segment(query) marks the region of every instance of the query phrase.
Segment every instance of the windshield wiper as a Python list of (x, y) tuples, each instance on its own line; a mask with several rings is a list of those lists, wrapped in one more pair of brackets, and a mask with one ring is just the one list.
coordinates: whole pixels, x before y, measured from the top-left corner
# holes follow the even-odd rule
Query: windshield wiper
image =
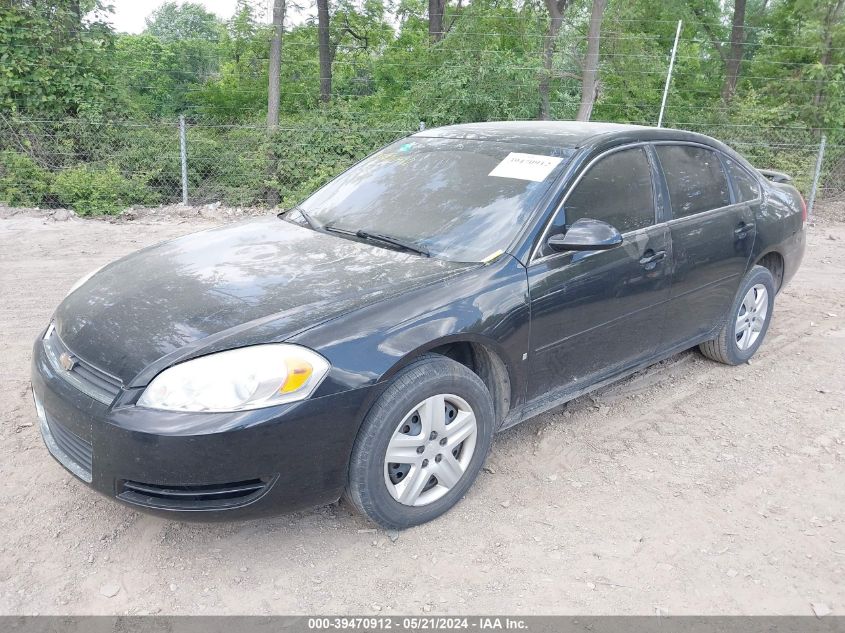
[(362, 239), (370, 241), (376, 241), (398, 247), (404, 250), (411, 251), (426, 257), (431, 257), (430, 251), (424, 247), (405, 240), (388, 235), (373, 232), (361, 229), (355, 230), (342, 229), (331, 225), (327, 225), (321, 228), (327, 231), (353, 236)]
[(277, 214), (277, 217), (281, 218), (294, 211), (300, 214), (302, 217), (312, 229), (319, 230), (324, 228), (306, 212), (301, 208), (301, 207), (297, 206)]

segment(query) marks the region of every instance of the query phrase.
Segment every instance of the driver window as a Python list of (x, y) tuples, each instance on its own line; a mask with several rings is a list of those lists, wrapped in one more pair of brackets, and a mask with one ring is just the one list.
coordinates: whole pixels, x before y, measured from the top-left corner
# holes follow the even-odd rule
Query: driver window
[(650, 226), (655, 223), (655, 208), (650, 165), (644, 148), (633, 148), (612, 153), (590, 168), (569, 196), (564, 206), (565, 220), (567, 227), (580, 218), (589, 218), (603, 221), (614, 226), (621, 234)]

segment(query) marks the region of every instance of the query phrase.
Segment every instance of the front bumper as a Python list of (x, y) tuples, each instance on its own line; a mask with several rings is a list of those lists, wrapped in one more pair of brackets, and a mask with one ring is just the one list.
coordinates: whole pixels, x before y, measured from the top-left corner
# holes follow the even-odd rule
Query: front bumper
[(154, 513), (190, 519), (224, 519), (265, 515), (337, 501), (345, 484), (349, 458), (357, 431), (369, 402), (370, 388), (355, 389), (319, 398), (263, 409), (232, 413), (184, 413), (152, 410), (139, 407), (106, 405), (90, 397), (65, 380), (48, 361), (40, 338), (33, 349), (32, 386), (45, 443), (50, 453), (72, 473), (103, 494)]

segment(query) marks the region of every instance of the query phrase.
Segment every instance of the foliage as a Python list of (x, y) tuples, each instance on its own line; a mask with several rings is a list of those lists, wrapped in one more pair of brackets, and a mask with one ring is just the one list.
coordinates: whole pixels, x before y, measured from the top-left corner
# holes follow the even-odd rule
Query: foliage
[(260, 204), (264, 200), (266, 175), (267, 131), (261, 127), (245, 128), (193, 128), (188, 135), (189, 169), (188, 175), (192, 198), (200, 202), (221, 201), (230, 206), (240, 206)]
[[(797, 123), (821, 127), (845, 127), (845, 53), (845, 15), (830, 25), (830, 32), (826, 33), (825, 17), (836, 0), (781, 0), (768, 16), (766, 33), (761, 43), (771, 53), (752, 59), (748, 75), (765, 76), (780, 76), (782, 80), (769, 82), (759, 87), (759, 92), (767, 104), (790, 104), (790, 112), (784, 112), (783, 124)], [(830, 46), (825, 48), (825, 34), (830, 36)], [(829, 56), (826, 64), (821, 64), (827, 48)]]
[[(448, 36), (421, 56), (409, 57), (405, 63), (417, 65), (424, 72), (408, 81), (410, 101), (415, 105), (420, 119), (430, 126), (475, 121), (536, 118), (538, 111), (536, 80), (542, 67), (538, 53), (544, 27), (539, 15), (530, 8), (494, 11), (490, 5), (483, 1), (471, 5), (453, 25)], [(556, 81), (551, 98), (555, 118), (572, 118), (578, 101), (577, 95), (569, 90), (566, 82)], [(566, 66), (566, 60), (559, 59), (559, 66)]]
[(124, 100), (124, 108), (132, 114), (133, 118), (173, 118), (190, 107), (195, 93), (216, 77), (219, 70), (218, 44), (201, 39), (188, 39), (168, 43), (148, 34), (122, 36), (116, 41), (114, 57), (116, 65), (123, 70), (118, 79), (119, 94)]
[(186, 2), (179, 4), (170, 0), (158, 7), (146, 20), (146, 33), (166, 43), (172, 43), (181, 41), (198, 39), (212, 42), (217, 41), (221, 25), (218, 19), (213, 13), (209, 12), (200, 4), (192, 2)]
[(350, 109), (344, 106), (336, 106), (317, 113), (290, 119), (273, 134), (270, 150), (269, 169), (272, 175), (268, 185), (278, 191), (283, 207), (289, 207), (332, 178), (383, 145), (405, 135), (414, 129), (414, 121), (408, 117), (385, 118)]
[(110, 165), (101, 170), (88, 165), (79, 165), (59, 172), (55, 177), (52, 190), (59, 204), (72, 208), (81, 215), (117, 214), (129, 204), (147, 204), (154, 201), (154, 197), (148, 194), (140, 183), (124, 178), (116, 168)]
[[(333, 79), (330, 103), (320, 102), (317, 27), (313, 20), (286, 24), (282, 49), (280, 126), (271, 133), (265, 126), (270, 29), (259, 20), (255, 0), (238, 0), (233, 16), (224, 22), (195, 3), (167, 2), (150, 16), (141, 35), (114, 34), (100, 0), (0, 0), (0, 148), (0, 195), (19, 203), (80, 205), (84, 212), (112, 212), (121, 204), (179, 201), (181, 188), (177, 120), (183, 114), (188, 122), (188, 181), (192, 201), (222, 200), (236, 205), (259, 204), (278, 196), (287, 206), (384, 143), (416, 129), (421, 120), (429, 127), (469, 121), (536, 118), (539, 110), (538, 79), (545, 74), (542, 55), (550, 16), (543, 0), (448, 0), (444, 22), (445, 36), (435, 43), (429, 39), (425, 0), (330, 0), (330, 47)], [(664, 121), (667, 125), (703, 131), (734, 145), (758, 164), (792, 172), (803, 187), (809, 183), (815, 149), (823, 131), (828, 134), (830, 179), (842, 173), (845, 113), (845, 21), (833, 11), (839, 0), (747, 0), (745, 44), (736, 95), (726, 104), (721, 93), (726, 68), (717, 43), (729, 40), (733, 2), (714, 0), (610, 1), (603, 23), (595, 119), (656, 124), (677, 20), (684, 24)], [(552, 118), (572, 118), (577, 110), (591, 0), (571, 0), (554, 48), (549, 97)]]
[(42, 205), (50, 189), (51, 179), (51, 174), (28, 156), (10, 150), (0, 151), (0, 201), (12, 206), (34, 207)]
[(117, 114), (118, 97), (108, 88), (114, 84), (114, 69), (111, 63), (114, 47), (114, 35), (109, 26), (98, 19), (102, 8), (99, 2), (94, 6), (94, 21), (84, 22), (75, 9), (80, 4), (65, 0), (53, 0), (47, 11), (34, 2), (0, 3), (0, 111), (55, 118), (78, 116), (91, 120)]
[(238, 0), (236, 13), (221, 32), (218, 54), (221, 61), (217, 75), (199, 83), (190, 100), (191, 114), (202, 120), (218, 122), (228, 122), (244, 119), (244, 113), (260, 112), (267, 106), (267, 61), (269, 53), (269, 41), (268, 28), (258, 24), (253, 6), (244, 0)]

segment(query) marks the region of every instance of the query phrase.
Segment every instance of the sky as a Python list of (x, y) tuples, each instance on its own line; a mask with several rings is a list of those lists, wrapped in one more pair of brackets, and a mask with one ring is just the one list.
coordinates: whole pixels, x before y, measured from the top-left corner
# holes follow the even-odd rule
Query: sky
[[(145, 18), (161, 5), (164, 4), (165, 0), (111, 0), (108, 4), (113, 4), (114, 12), (110, 15), (110, 20), (116, 31), (130, 33), (140, 33), (145, 27)], [(192, 0), (202, 5), (207, 9), (224, 19), (230, 18), (234, 12), (236, 0)], [(270, 22), (267, 18), (267, 8), (269, 4), (267, 0), (261, 0), (253, 4), (258, 8), (257, 17), (263, 21)]]

